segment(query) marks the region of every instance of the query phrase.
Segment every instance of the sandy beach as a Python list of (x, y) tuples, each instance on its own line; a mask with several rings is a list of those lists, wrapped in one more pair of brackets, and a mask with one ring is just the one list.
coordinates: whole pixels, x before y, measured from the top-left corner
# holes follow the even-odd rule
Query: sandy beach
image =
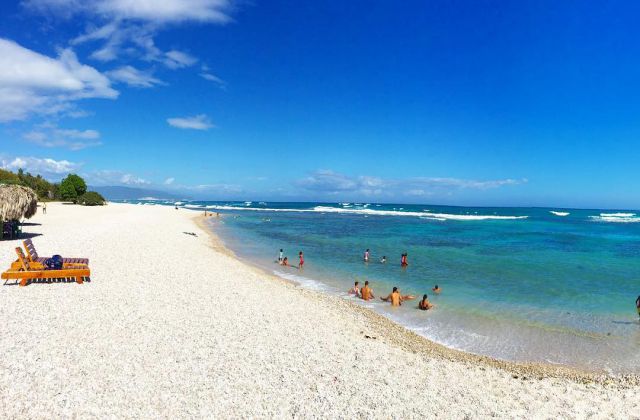
[[(82, 418), (197, 418), (314, 417), (343, 418), (481, 418), (493, 416), (505, 418), (640, 418), (640, 387), (637, 377), (610, 377), (548, 366), (512, 364), (450, 350), (424, 339), (374, 313), (342, 299), (307, 290), (268, 275), (237, 260), (202, 228), (199, 213), (171, 207), (113, 204), (103, 207), (84, 207), (50, 203), (47, 215), (37, 214), (23, 230), (32, 236), (40, 255), (60, 254), (65, 257), (87, 257), (91, 259), (92, 280), (86, 283), (40, 283), (21, 288), (9, 282), (0, 288), (4, 320), (0, 333), (0, 411), (5, 418), (77, 417)], [(0, 262), (4, 271), (15, 258), (14, 249), (20, 241), (0, 241)]]

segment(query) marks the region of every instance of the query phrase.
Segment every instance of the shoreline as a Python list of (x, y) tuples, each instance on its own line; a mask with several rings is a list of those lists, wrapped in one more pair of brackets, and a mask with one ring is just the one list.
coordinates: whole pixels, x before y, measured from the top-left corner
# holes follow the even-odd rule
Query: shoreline
[(592, 383), (627, 387), (640, 385), (640, 374), (610, 374), (604, 371), (591, 371), (570, 366), (539, 362), (522, 362), (505, 360), (455, 349), (433, 341), (370, 309), (344, 299), (321, 292), (303, 288), (297, 282), (279, 277), (256, 265), (251, 264), (241, 259), (230, 249), (225, 246), (223, 241), (214, 231), (213, 225), (206, 222), (209, 218), (197, 213), (192, 219), (195, 225), (208, 234), (212, 250), (220, 252), (234, 259), (262, 276), (266, 276), (271, 280), (292, 287), (304, 294), (325, 301), (349, 311), (354, 311), (368, 319), (370, 325), (375, 327), (377, 335), (404, 349), (415, 353), (419, 353), (445, 360), (500, 369), (513, 375), (514, 379), (539, 379), (550, 378), (565, 379), (584, 384)]
[[(640, 408), (640, 393), (636, 378), (599, 376), (556, 367), (540, 367), (499, 361), (446, 348), (412, 332), (386, 318), (351, 301), (301, 287), (242, 262), (223, 248), (197, 212), (177, 211), (168, 206), (141, 206), (126, 204), (91, 207), (50, 204), (46, 216), (38, 212), (23, 229), (42, 256), (89, 257), (92, 280), (81, 285), (74, 282), (35, 282), (22, 288), (9, 282), (0, 288), (6, 321), (0, 331), (0, 346), (6, 352), (0, 363), (0, 411), (7, 418), (288, 418), (421, 418), (430, 417), (463, 418), (636, 418)], [(13, 261), (19, 240), (0, 241), (0, 261)]]

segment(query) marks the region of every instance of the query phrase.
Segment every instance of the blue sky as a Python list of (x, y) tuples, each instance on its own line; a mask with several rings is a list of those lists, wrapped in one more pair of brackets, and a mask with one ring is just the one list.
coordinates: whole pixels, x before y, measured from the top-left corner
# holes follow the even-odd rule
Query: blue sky
[(330, 1), (320, 2), (201, 0), (136, 1), (132, 0), (31, 0), (2, 3), (0, 15), (0, 164), (9, 169), (23, 168), (55, 180), (73, 170), (95, 185), (125, 185), (179, 191), (197, 198), (223, 199), (409, 202), (473, 205), (533, 205), (584, 207), (640, 208), (635, 179), (639, 178), (640, 34), (636, 20), (640, 7), (636, 2), (472, 1)]

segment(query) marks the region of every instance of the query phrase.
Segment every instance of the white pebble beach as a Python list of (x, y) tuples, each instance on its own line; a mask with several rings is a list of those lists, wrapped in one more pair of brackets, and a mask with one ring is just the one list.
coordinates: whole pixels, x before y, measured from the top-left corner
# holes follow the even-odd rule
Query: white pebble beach
[[(0, 412), (3, 418), (380, 418), (440, 417), (445, 418), (640, 418), (640, 388), (637, 377), (613, 378), (542, 366), (511, 364), (449, 350), (426, 340), (368, 310), (340, 298), (309, 291), (264, 273), (234, 258), (198, 223), (201, 213), (171, 207), (112, 203), (102, 207), (85, 207), (50, 202), (46, 216), (39, 211), (24, 228), (42, 256), (89, 257), (92, 281), (83, 283), (34, 283), (22, 288), (8, 280), (0, 289), (0, 302), (4, 318), (0, 330)], [(14, 249), (21, 241), (0, 241), (0, 262), (4, 271), (15, 258)]]

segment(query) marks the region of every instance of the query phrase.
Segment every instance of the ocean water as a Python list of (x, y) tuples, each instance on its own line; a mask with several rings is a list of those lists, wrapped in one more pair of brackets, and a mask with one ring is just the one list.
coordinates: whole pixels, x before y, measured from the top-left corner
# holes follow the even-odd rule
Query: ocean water
[[(640, 212), (627, 211), (526, 208), (473, 208), (420, 205), (349, 203), (183, 202), (181, 206), (199, 211), (206, 209), (222, 212), (223, 217), (209, 219), (212, 228), (238, 256), (275, 274), (315, 289), (352, 299), (435, 341), (454, 348), (508, 360), (544, 362), (619, 373), (640, 373), (640, 324), (634, 301), (640, 293)], [(397, 285), (403, 294), (428, 295), (437, 308), (431, 311), (417, 311), (417, 299), (397, 308), (379, 300), (367, 303), (345, 295), (355, 280), (369, 280), (377, 296), (385, 296)], [(300, 249), (305, 253), (305, 269), (285, 268), (275, 263), (280, 247), (296, 266)], [(401, 268), (399, 259), (404, 252), (408, 253), (409, 267)], [(363, 263), (363, 253), (369, 247), (372, 261)], [(441, 295), (432, 294), (431, 289), (436, 283), (442, 287)], [(386, 265), (378, 261), (383, 255), (387, 257)]]

